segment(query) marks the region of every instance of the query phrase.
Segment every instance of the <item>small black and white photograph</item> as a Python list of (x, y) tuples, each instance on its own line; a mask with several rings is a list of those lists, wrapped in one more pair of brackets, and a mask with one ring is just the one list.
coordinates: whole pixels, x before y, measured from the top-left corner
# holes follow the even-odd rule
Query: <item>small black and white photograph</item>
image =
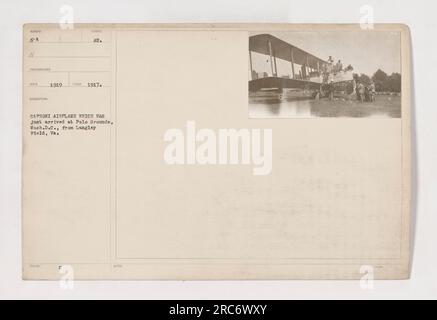
[(316, 118), (325, 117), (348, 118), (401, 118), (401, 40), (399, 32), (385, 31), (359, 30), (355, 31), (325, 31), (251, 32), (249, 38), (249, 118)]

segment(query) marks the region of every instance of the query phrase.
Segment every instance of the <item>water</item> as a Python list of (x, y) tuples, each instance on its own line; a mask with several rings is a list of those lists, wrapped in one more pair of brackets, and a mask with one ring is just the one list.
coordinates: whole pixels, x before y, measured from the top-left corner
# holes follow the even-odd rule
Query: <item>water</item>
[(302, 93), (301, 96), (291, 95), (287, 93), (280, 94), (280, 93), (267, 92), (265, 93), (251, 93), (249, 97), (249, 114), (250, 118), (316, 118), (320, 117), (373, 118), (401, 118), (401, 98), (397, 96), (377, 96), (375, 102), (366, 102), (362, 103), (355, 100), (355, 97), (351, 96), (337, 97), (332, 101), (326, 98), (318, 100), (312, 99), (308, 93)]

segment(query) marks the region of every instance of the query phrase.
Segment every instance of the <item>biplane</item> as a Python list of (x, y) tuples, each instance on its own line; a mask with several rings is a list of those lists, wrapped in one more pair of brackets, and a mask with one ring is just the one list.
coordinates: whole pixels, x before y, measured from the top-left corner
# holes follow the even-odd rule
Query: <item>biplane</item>
[[(249, 37), (249, 55), (250, 69), (249, 92), (266, 91), (270, 91), (275, 90), (281, 92), (285, 89), (304, 90), (310, 95), (315, 96), (322, 91), (323, 86), (332, 82), (338, 87), (344, 87), (346, 83), (352, 80), (352, 70), (332, 72), (332, 63), (317, 57), (289, 43), (269, 34), (260, 34)], [(265, 72), (261, 73), (254, 70), (252, 60), (252, 52), (258, 53), (268, 57), (267, 61), (270, 62), (270, 73)], [(277, 58), (290, 63), (289, 76), (278, 76)]]

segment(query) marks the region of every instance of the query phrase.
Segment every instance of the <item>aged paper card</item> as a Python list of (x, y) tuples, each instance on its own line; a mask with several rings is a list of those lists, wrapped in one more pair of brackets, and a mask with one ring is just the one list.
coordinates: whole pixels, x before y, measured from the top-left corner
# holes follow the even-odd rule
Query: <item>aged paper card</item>
[(70, 29), (48, 24), (24, 25), (23, 39), (23, 279), (58, 279), (67, 271), (77, 279), (358, 279), (369, 274), (377, 279), (404, 279), (409, 277), (410, 173), (410, 41), (408, 28), (402, 25), (375, 25), (374, 30), (363, 30), (357, 25), (222, 24), (211, 25), (169, 24), (79, 24)]

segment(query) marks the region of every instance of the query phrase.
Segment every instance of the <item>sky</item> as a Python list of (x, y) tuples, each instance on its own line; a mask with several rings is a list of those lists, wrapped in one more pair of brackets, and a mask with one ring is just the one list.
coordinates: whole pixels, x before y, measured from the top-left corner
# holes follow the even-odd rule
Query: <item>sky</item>
[[(396, 32), (378, 31), (373, 31), (366, 30), (362, 31), (349, 31), (303, 32), (299, 31), (283, 32), (268, 32), (270, 34), (312, 54), (321, 59), (326, 60), (331, 55), (336, 63), (340, 59), (345, 67), (350, 64), (354, 67), (354, 73), (364, 73), (370, 76), (374, 74), (376, 70), (381, 69), (388, 74), (395, 72), (401, 73), (400, 50), (400, 33)], [(253, 69), (257, 70), (264, 71), (270, 70), (270, 65), (267, 61), (266, 56), (256, 54), (252, 56)], [(287, 68), (287, 63), (280, 62), (278, 68), (278, 73), (284, 73), (283, 68)], [(250, 33), (252, 35), (266, 32)]]

